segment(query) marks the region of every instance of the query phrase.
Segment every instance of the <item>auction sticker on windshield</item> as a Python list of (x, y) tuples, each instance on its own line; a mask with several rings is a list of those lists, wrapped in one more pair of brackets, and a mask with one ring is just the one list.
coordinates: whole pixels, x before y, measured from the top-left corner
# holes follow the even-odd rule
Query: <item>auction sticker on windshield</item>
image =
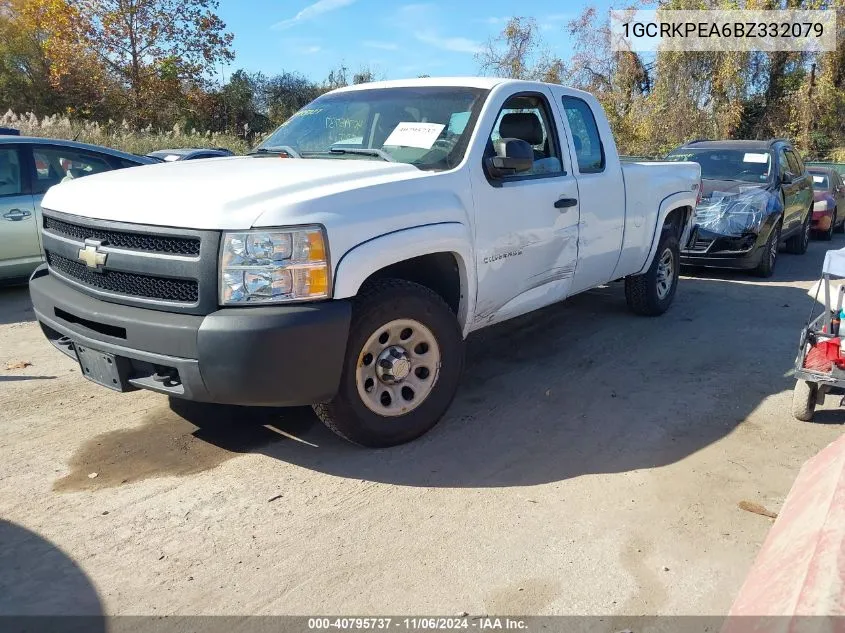
[(395, 146), (412, 147), (424, 149), (430, 149), (444, 128), (443, 124), (432, 123), (400, 122), (394, 129), (382, 145), (389, 146)]
[(764, 164), (768, 162), (768, 154), (764, 153), (745, 153), (744, 155), (743, 162), (750, 163), (757, 163)]

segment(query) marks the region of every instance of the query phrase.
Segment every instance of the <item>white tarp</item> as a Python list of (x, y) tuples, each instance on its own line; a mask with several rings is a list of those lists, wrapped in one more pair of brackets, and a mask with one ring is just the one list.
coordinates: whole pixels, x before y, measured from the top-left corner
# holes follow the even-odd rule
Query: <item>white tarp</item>
[[(837, 250), (829, 250), (826, 254), (823, 266), (823, 272), (834, 277), (845, 278), (845, 248)], [(808, 295), (812, 297), (822, 304), (825, 304), (825, 295), (823, 279), (821, 279), (813, 284), (808, 291)], [(830, 284), (830, 296), (831, 308), (835, 308), (838, 296), (845, 284), (833, 279)]]
[(823, 267), (823, 273), (825, 273), (839, 277), (845, 278), (845, 248), (837, 250), (829, 250), (826, 254)]

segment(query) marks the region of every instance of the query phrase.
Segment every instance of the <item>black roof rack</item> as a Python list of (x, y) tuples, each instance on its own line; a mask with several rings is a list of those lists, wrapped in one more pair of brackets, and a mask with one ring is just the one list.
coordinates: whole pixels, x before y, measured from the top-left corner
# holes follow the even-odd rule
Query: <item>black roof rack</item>
[(698, 138), (685, 143), (685, 145), (688, 145), (701, 142), (707, 142), (712, 140), (713, 139), (703, 138)]
[(0, 135), (6, 135), (19, 136), (21, 132), (17, 129), (8, 127), (0, 127)]

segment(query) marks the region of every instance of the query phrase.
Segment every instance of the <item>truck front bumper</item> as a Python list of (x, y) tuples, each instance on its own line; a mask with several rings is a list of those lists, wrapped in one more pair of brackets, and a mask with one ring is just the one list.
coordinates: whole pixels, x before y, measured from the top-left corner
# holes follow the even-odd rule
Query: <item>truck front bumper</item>
[(120, 376), (111, 388), (124, 391), (142, 388), (190, 400), (249, 406), (298, 406), (324, 402), (334, 397), (339, 385), (351, 316), (351, 302), (342, 300), (296, 305), (225, 308), (204, 316), (186, 315), (133, 307), (101, 301), (79, 291), (51, 276), (44, 266), (35, 271), (30, 282), (30, 292), (36, 316), (46, 336), (55, 347), (76, 361), (77, 347), (111, 356)]

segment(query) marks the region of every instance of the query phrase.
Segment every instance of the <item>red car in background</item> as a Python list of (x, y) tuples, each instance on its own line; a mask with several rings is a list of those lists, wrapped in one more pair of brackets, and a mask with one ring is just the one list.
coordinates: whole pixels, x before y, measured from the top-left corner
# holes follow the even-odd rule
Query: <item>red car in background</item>
[(812, 218), (812, 228), (821, 239), (830, 240), (834, 231), (839, 232), (845, 232), (845, 184), (837, 170), (831, 167), (809, 166), (808, 171), (813, 180), (814, 202)]

